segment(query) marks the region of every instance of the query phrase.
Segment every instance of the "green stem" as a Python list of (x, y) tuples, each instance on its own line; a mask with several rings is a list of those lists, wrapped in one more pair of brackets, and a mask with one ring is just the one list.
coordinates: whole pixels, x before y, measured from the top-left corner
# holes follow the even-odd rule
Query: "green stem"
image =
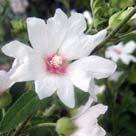
[(34, 129), (38, 127), (56, 127), (56, 123), (42, 123), (37, 125), (36, 125), (29, 128), (28, 129), (27, 131)]
[(56, 123), (43, 123), (33, 126), (34, 128), (37, 127), (56, 127)]
[(19, 126), (11, 136), (19, 136), (23, 130), (26, 126), (29, 121), (32, 117), (32, 115), (31, 115)]
[(0, 109), (2, 110), (2, 116), (4, 117), (6, 113), (5, 108)]
[(114, 30), (102, 41), (92, 53), (93, 54), (94, 53), (98, 50), (102, 48), (104, 44), (105, 45), (109, 40), (110, 42), (110, 38), (111, 40), (112, 38), (124, 25), (125, 24), (126, 24), (131, 17), (136, 13), (136, 7), (134, 7), (134, 9), (123, 19), (125, 20), (122, 20)]
[(107, 102), (111, 111), (111, 116), (112, 126), (112, 130), (113, 136), (116, 136), (118, 132), (118, 126), (117, 128), (118, 124), (117, 118), (116, 113), (117, 115), (116, 106), (116, 101), (117, 93), (114, 89), (113, 91), (113, 88), (110, 82), (109, 83), (107, 79), (106, 84), (107, 90), (106, 88), (107, 93), (107, 97), (108, 101)]
[(51, 116), (56, 110), (58, 107), (57, 108), (56, 104), (52, 104), (52, 106), (48, 109), (45, 111), (44, 116), (47, 117)]

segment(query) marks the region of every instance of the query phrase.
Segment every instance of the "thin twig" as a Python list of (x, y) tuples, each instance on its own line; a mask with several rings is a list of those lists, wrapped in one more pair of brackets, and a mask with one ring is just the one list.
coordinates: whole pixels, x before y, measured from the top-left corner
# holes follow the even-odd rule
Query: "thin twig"
[(131, 17), (136, 13), (136, 7), (134, 7), (134, 9), (124, 18), (125, 19), (120, 22), (122, 23), (119, 23), (119, 25), (106, 37), (95, 49), (91, 54), (93, 54), (98, 50), (102, 48), (104, 44), (105, 44), (109, 41), (110, 41), (111, 38), (125, 25), (123, 24), (126, 24)]
[(56, 127), (56, 123), (40, 123), (42, 124), (38, 124), (29, 128), (26, 130), (27, 132), (38, 127)]
[(11, 136), (19, 136), (20, 135), (22, 131), (25, 127), (29, 120), (31, 119), (32, 115), (31, 115), (21, 124)]

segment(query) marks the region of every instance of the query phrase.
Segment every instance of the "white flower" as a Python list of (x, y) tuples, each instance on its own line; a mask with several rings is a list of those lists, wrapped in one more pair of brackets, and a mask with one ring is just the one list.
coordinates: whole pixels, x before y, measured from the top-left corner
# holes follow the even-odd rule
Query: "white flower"
[(123, 71), (117, 71), (113, 73), (109, 78), (110, 81), (118, 81), (118, 80), (123, 73)]
[(92, 19), (93, 21), (91, 13), (88, 11), (84, 11), (83, 14), (87, 21), (87, 22), (89, 25), (92, 24)]
[(27, 0), (10, 0), (10, 4), (12, 11), (16, 14), (21, 14), (25, 12), (27, 7), (28, 7), (29, 4)]
[(7, 55), (14, 58), (18, 61), (18, 67), (14, 73), (10, 78), (17, 82), (22, 81), (26, 81), (35, 80), (35, 88), (38, 95), (40, 99), (50, 96), (56, 91), (61, 101), (66, 105), (73, 108), (75, 104), (74, 93), (74, 85), (87, 92), (89, 87), (89, 83), (92, 78), (97, 78), (97, 79), (109, 77), (116, 69), (116, 64), (109, 60), (96, 56), (91, 56), (87, 57), (90, 53), (104, 38), (106, 34), (106, 29), (100, 32), (95, 35), (87, 35), (83, 33), (86, 28), (86, 23), (84, 18), (82, 14), (74, 13), (68, 18), (59, 8), (56, 12), (54, 17), (48, 19), (46, 24), (43, 19), (33, 18), (28, 18), (27, 23), (28, 33), (32, 48), (21, 43), (17, 41), (13, 41), (2, 48), (2, 51)]
[(90, 107), (92, 102), (91, 99), (86, 103), (86, 105), (85, 106), (81, 108), (79, 114), (76, 116), (72, 118), (73, 123), (74, 123), (77, 128), (77, 130), (72, 134), (69, 136), (105, 136), (106, 134), (105, 130), (101, 127), (99, 126), (98, 121), (98, 117), (102, 114), (104, 114), (107, 110), (107, 106), (101, 105), (103, 104), (98, 104), (94, 106)]
[(116, 61), (120, 60), (125, 64), (129, 64), (130, 62), (131, 61), (136, 62), (136, 58), (130, 54), (136, 49), (136, 43), (132, 41), (128, 42), (125, 46), (123, 43), (120, 43), (117, 45), (112, 46), (107, 49), (105, 55), (107, 58), (111, 58), (113, 61), (118, 62)]

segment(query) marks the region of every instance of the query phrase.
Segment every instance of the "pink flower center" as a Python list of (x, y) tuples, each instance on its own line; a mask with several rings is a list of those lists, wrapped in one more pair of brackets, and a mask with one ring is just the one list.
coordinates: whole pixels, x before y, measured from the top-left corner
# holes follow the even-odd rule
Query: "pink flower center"
[(121, 48), (116, 49), (118, 48), (114, 48), (114, 50), (117, 54), (121, 54), (122, 52)]
[(56, 53), (53, 54), (48, 56), (45, 61), (46, 63), (46, 69), (49, 73), (58, 74), (65, 74), (67, 69), (67, 64), (68, 64), (65, 58), (61, 56)]

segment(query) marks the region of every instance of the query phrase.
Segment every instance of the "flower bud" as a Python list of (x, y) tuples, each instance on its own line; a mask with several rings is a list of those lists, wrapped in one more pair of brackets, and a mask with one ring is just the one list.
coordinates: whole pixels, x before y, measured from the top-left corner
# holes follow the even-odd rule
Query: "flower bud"
[(76, 129), (76, 127), (70, 118), (64, 117), (60, 119), (57, 121), (56, 130), (56, 132), (60, 135), (65, 135), (66, 136), (72, 134)]
[(1, 94), (0, 95), (0, 108), (3, 108), (9, 105), (9, 103), (10, 105), (12, 101), (12, 97), (10, 93), (6, 91)]
[(112, 15), (109, 20), (109, 27), (111, 30), (115, 29), (118, 24), (133, 10), (133, 7), (131, 7), (129, 8), (128, 9), (124, 11), (124, 10), (118, 12)]
[(70, 117), (76, 116), (78, 114), (79, 110), (79, 108), (73, 108), (75, 109), (70, 109), (69, 112)]

